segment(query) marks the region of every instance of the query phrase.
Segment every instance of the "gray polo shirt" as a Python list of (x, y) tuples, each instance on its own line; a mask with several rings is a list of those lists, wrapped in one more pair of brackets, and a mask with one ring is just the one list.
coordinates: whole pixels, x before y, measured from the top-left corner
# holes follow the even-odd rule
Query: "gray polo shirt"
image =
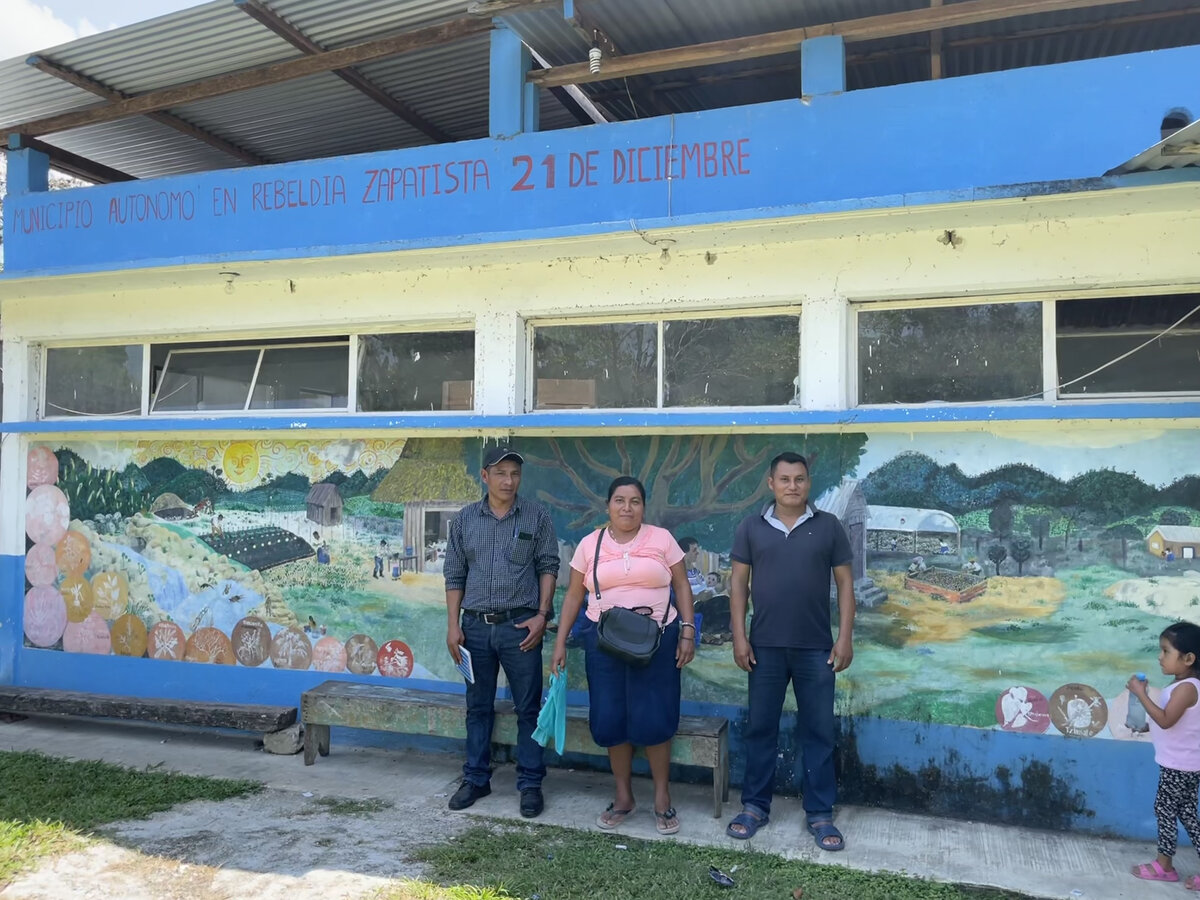
[(828, 651), (833, 646), (830, 609), (830, 580), (833, 567), (851, 563), (853, 556), (844, 528), (835, 515), (810, 508), (812, 515), (786, 534), (767, 520), (767, 514), (774, 511), (772, 503), (761, 512), (747, 517), (738, 525), (731, 554), (733, 560), (751, 566), (750, 598), (753, 610), (750, 640), (755, 646)]
[(559, 568), (559, 551), (553, 523), (547, 510), (540, 503), (517, 496), (512, 508), (500, 519), (494, 515), (486, 498), (463, 508), (451, 521), (443, 570), (446, 590), (464, 590), (462, 608), (479, 612), (496, 612), (521, 608), (536, 609), (539, 605), (539, 577), (548, 573), (557, 575)]

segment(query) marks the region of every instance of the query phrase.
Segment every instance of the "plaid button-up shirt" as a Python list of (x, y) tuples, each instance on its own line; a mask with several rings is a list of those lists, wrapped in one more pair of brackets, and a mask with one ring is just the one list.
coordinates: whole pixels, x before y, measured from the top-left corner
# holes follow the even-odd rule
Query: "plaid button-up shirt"
[(560, 561), (557, 540), (552, 520), (544, 505), (518, 496), (510, 510), (500, 519), (495, 516), (485, 498), (462, 509), (451, 521), (443, 569), (446, 590), (464, 590), (462, 608), (479, 612), (497, 612), (525, 607), (535, 609), (539, 606), (539, 579), (542, 574), (558, 574)]

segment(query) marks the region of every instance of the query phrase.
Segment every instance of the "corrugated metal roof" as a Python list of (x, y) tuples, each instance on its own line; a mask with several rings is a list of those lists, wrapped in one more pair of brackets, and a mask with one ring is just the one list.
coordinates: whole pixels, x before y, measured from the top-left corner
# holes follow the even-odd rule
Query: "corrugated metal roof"
[(1123, 174), (1193, 166), (1200, 166), (1200, 121), (1196, 121), (1176, 131), (1163, 140), (1112, 170), (1107, 174)]
[[(177, 107), (170, 112), (272, 162), (428, 144), (430, 136), (362, 95), (331, 72)], [(299, 57), (300, 52), (227, 0), (216, 1), (48, 49), (43, 55), (120, 91), (135, 94)], [(1143, 0), (1133, 3), (1033, 16), (944, 31), (943, 70), (953, 76), (1200, 42), (1200, 6), (1193, 0)], [(575, 0), (580, 13), (610, 36), (624, 54), (926, 7), (925, 0)], [(358, 71), (456, 141), (488, 134), (488, 38), (482, 35), (361, 65)], [(798, 52), (775, 57), (581, 86), (610, 118), (624, 119), (781, 99), (800, 94)], [(135, 176), (146, 176), (240, 165), (236, 158), (143, 117), (54, 134), (45, 141)], [(332, 49), (461, 16), (470, 0), (266, 0), (269, 7), (320, 45)], [(0, 62), (0, 127), (95, 105), (97, 97), (34, 69), (20, 58)], [(924, 34), (849, 46), (847, 84), (852, 90), (929, 78), (928, 42)], [(590, 44), (552, 6), (507, 17), (510, 25), (553, 66), (584, 61)], [(542, 92), (541, 127), (546, 130), (577, 125), (574, 115), (548, 92)]]

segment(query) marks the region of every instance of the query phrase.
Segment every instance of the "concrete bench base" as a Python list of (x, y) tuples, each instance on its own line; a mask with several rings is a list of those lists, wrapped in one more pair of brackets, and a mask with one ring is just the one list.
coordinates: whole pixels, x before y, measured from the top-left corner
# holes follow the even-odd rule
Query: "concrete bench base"
[[(465, 698), (461, 695), (340, 681), (328, 681), (302, 694), (301, 717), (304, 729), (304, 763), (311, 766), (319, 755), (329, 755), (331, 725), (388, 732), (466, 739)], [(729, 777), (728, 724), (725, 718), (684, 716), (671, 746), (671, 762), (713, 770), (714, 817), (722, 816), (722, 803), (728, 799)], [(569, 707), (567, 718), (566, 751), (605, 756), (606, 752), (591, 740), (585, 707)], [(514, 747), (517, 739), (517, 717), (510, 701), (497, 702), (492, 742)]]

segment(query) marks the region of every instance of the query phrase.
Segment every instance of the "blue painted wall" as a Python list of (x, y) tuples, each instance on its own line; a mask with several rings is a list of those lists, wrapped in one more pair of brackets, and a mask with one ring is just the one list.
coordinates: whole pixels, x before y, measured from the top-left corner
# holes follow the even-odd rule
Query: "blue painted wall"
[(586, 233), (789, 214), (810, 204), (838, 204), (846, 208), (904, 205), (912, 193), (941, 192), (944, 200), (971, 199), (978, 187), (1096, 178), (1158, 140), (1162, 116), (1176, 106), (1200, 111), (1200, 46), (1026, 69), (632, 122), (284, 165), (225, 171), (10, 198), (5, 222), (6, 276), (190, 262), (321, 255)]
[[(988, 820), (1039, 828), (1057, 827), (1150, 840), (1156, 834), (1151, 805), (1158, 777), (1150, 745), (1110, 740), (1081, 740), (882, 719), (858, 717), (842, 720), (838, 759), (842, 801), (951, 816), (987, 814)], [(244, 703), (299, 704), (300, 693), (330, 677), (315, 671), (272, 671), (269, 675), (239, 666), (207, 666), (203, 680), (195, 677), (196, 664), (27, 649), (20, 651), (18, 683), (65, 689), (210, 700), (240, 697)], [(745, 767), (742, 739), (745, 710), (741, 707), (685, 702), (684, 714), (727, 716), (731, 723), (732, 779), (739, 785)], [(339, 746), (415, 746), (459, 752), (457, 742), (433, 742), (364, 731), (340, 731), (334, 738), (334, 753)], [(792, 794), (801, 777), (794, 739), (795, 713), (783, 717), (777, 790)], [(441, 681), (407, 681), (413, 689), (462, 691)], [(339, 679), (369, 682), (381, 680), (344, 674)], [(579, 693), (570, 702), (586, 704), (586, 694)], [(731, 802), (737, 804), (737, 787), (731, 791)]]

